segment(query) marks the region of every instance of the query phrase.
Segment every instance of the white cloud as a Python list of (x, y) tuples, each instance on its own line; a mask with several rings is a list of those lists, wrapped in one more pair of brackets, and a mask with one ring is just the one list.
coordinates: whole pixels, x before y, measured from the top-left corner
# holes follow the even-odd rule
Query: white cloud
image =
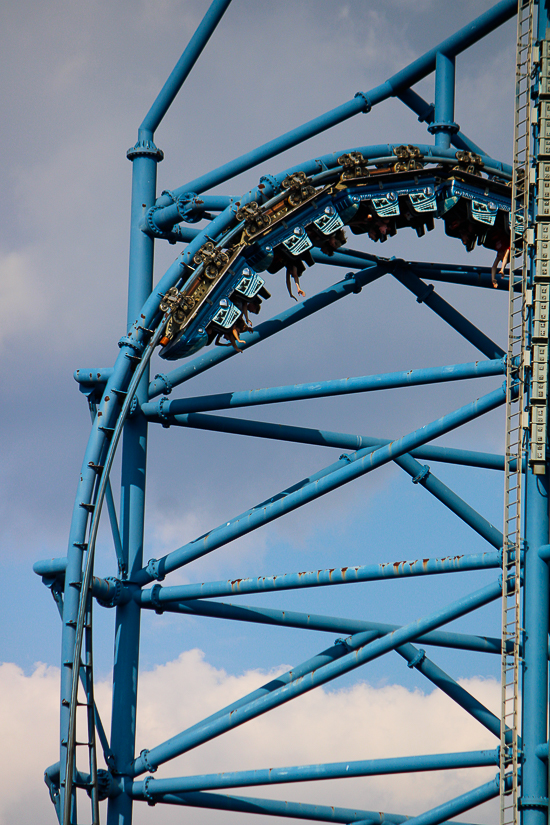
[(39, 269), (32, 261), (30, 255), (22, 251), (15, 251), (7, 253), (0, 253), (0, 305), (2, 309), (2, 324), (0, 328), (0, 346), (10, 343), (15, 349), (30, 333), (36, 334), (36, 324), (42, 325), (48, 316), (49, 301), (45, 284), (38, 279)]
[[(426, 693), (396, 685), (373, 687), (364, 681), (346, 689), (319, 689), (200, 748), (159, 769), (157, 777), (353, 759), (380, 758), (396, 755), (495, 748), (494, 738), (439, 691)], [(29, 677), (13, 663), (0, 666), (0, 728), (4, 745), (0, 757), (0, 767), (9, 779), (0, 798), (0, 825), (54, 822), (54, 816), (42, 778), (44, 768), (56, 759), (59, 670), (39, 664)], [(209, 664), (199, 650), (188, 650), (173, 661), (142, 674), (140, 682), (137, 749), (150, 748), (257, 687), (286, 669), (285, 665), (269, 673), (252, 670), (233, 676)], [(274, 797), (413, 814), (492, 779), (495, 767), (476, 770), (432, 773), (425, 777), (414, 775), (347, 780), (301, 786), (244, 789), (243, 795)], [(499, 687), (495, 680), (473, 679), (465, 680), (462, 684), (494, 711), (498, 707)], [(136, 822), (177, 822), (182, 812), (159, 805), (153, 808), (137, 805)], [(108, 729), (110, 686), (100, 681), (95, 695)], [(205, 811), (193, 812), (193, 822), (220, 822), (220, 815)], [(490, 821), (477, 812), (475, 820)]]

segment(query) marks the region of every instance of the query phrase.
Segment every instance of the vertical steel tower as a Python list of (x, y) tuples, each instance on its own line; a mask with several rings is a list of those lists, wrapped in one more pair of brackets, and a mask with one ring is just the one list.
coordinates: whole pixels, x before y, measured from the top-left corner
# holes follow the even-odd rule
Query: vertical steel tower
[[(547, 438), (550, 259), (550, 37), (546, 0), (503, 0), (382, 84), (217, 169), (158, 196), (155, 176), (163, 154), (154, 143), (156, 130), (231, 2), (215, 0), (138, 130), (137, 144), (127, 153), (133, 167), (128, 323), (113, 369), (77, 371), (76, 378), (88, 398), (93, 421), (75, 501), (67, 556), (34, 565), (57, 601), (62, 620), (60, 761), (46, 769), (46, 780), (59, 822), (65, 825), (88, 822), (99, 823), (100, 801), (107, 800), (108, 825), (131, 825), (134, 801), (341, 823), (436, 825), (500, 795), (501, 824), (548, 825), (548, 711), (549, 539)], [(158, 766), (393, 651), (495, 736), (495, 749), (363, 760), (156, 779)], [(231, 580), (173, 585), (166, 576), (199, 558), (393, 461), (487, 544), (482, 553), (281, 574), (276, 566), (257, 578), (234, 576)], [(168, 398), (176, 387), (345, 299), (350, 302), (379, 278), (395, 279), (479, 352), (481, 361), (222, 394)], [(334, 633), (344, 637), (276, 679), (167, 740), (135, 753), (141, 610)], [(266, 500), (158, 559), (143, 560), (148, 424), (217, 432), (311, 445), (349, 451), (330, 464)], [(504, 383), (425, 425), (394, 440), (211, 414), (236, 408), (432, 384), (501, 376)], [(486, 766), (495, 766), (495, 778), (418, 816), (293, 802), (225, 793), (231, 788)], [(518, 14), (515, 128), (513, 166), (484, 153), (454, 122), (455, 57)], [(410, 603), (410, 621), (401, 625), (240, 604), (234, 597), (280, 591), (462, 572), (471, 571), (470, 591), (435, 611)], [(356, 146), (265, 176), (247, 194), (203, 194), (391, 97), (399, 99), (426, 123), (434, 143)], [(421, 237), (435, 221), (469, 250), (479, 245), (496, 251), (494, 268), (406, 261), (352, 249), (348, 232), (376, 241), (413, 229)], [(462, 650), (502, 657), (502, 711), (500, 719), (432, 661), (421, 646)], [(503, 533), (447, 486), (418, 459), (500, 471), (505, 477), (505, 517)], [(509, 335), (507, 352), (444, 300), (424, 278), (509, 295)], [(266, 273), (286, 272), (288, 290), (299, 289), (304, 266), (338, 265), (347, 271), (341, 281), (253, 328), (250, 317), (269, 296)], [(107, 736), (95, 707), (92, 648), (94, 611), (116, 609), (111, 733)], [(506, 410), (506, 455), (431, 445), (432, 441), (503, 405)], [(502, 638), (457, 632), (446, 625), (500, 599), (502, 603)], [(103, 578), (93, 565), (101, 509), (108, 511), (119, 576)], [(178, 244), (177, 259), (154, 287), (153, 252), (156, 240)], [(116, 508), (109, 478), (119, 441), (122, 447), (120, 513)], [(435, 72), (435, 104), (430, 105), (411, 87)], [(150, 380), (149, 361), (158, 347), (162, 358), (181, 362)], [(495, 571), (490, 581), (475, 582), (483, 571)]]

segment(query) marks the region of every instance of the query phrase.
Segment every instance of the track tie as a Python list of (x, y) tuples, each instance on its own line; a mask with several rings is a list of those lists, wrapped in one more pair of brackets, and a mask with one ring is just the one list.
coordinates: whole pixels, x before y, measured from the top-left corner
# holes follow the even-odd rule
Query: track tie
[(88, 511), (88, 512), (93, 513), (95, 506), (94, 504), (84, 502), (80, 502), (80, 506)]

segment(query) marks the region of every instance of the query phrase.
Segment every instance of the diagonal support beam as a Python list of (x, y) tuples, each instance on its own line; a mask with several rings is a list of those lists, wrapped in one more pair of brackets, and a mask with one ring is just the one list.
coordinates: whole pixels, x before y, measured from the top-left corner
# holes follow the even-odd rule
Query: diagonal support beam
[[(482, 804), (499, 795), (499, 779), (498, 775), (493, 780), (477, 788), (438, 806), (416, 817), (409, 819), (408, 825), (440, 825), (447, 820)], [(366, 818), (361, 825), (370, 825), (370, 819)]]
[(486, 540), (496, 548), (503, 548), (503, 535), (499, 530), (463, 500), (432, 473), (428, 465), (423, 466), (409, 454), (405, 454), (394, 460), (396, 464), (412, 477), (413, 483), (418, 483), (423, 487)]
[(311, 477), (276, 499), (262, 504), (200, 538), (157, 560), (153, 560), (133, 577), (134, 582), (142, 586), (156, 579), (162, 579), (166, 574), (279, 517), (351, 481), (364, 475), (406, 453), (500, 406), (505, 401), (505, 391), (503, 387), (389, 444), (373, 451), (369, 448), (358, 451), (317, 474), (317, 478)]
[[(163, 794), (155, 796), (155, 802), (191, 807), (284, 817), (348, 825), (359, 822), (370, 825), (403, 825), (411, 821), (410, 817), (386, 812), (374, 811), (361, 811), (354, 809), (277, 800), (236, 796), (223, 794), (203, 792), (194, 792), (183, 794)], [(145, 791), (131, 793), (134, 799), (148, 800)], [(444, 825), (467, 825), (464, 823), (454, 821)]]
[(433, 285), (428, 285), (412, 272), (404, 269), (397, 264), (395, 269), (391, 274), (417, 297), (417, 302), (425, 304), (489, 359), (502, 358), (505, 354), (504, 350), (494, 342), (434, 291)]
[(159, 402), (150, 402), (142, 405), (142, 412), (148, 418), (161, 413), (163, 417), (180, 414), (254, 406), (300, 400), (307, 400), (376, 391), (451, 382), (506, 374), (506, 365), (504, 357), (492, 360), (472, 362), (425, 368), (389, 373), (259, 389), (224, 393), (206, 396), (190, 397), (171, 401), (164, 399)]
[(371, 641), (371, 634), (358, 634), (349, 638), (341, 645), (351, 652), (316, 669), (229, 713), (222, 715), (210, 722), (206, 721), (192, 729), (181, 733), (149, 751), (142, 752), (129, 769), (133, 777), (170, 760), (238, 726), (341, 676), (371, 661), (429, 631), (434, 630), (499, 598), (503, 592), (500, 580), (489, 585), (401, 628), (388, 636)]
[[(216, 416), (206, 416), (199, 414), (185, 414), (173, 416), (158, 415), (150, 416), (150, 420), (166, 425), (194, 426), (208, 430), (237, 433), (334, 447), (354, 449), (368, 445), (372, 449), (384, 443), (389, 444), (390, 440), (369, 439), (358, 436), (330, 433), (285, 425), (274, 425)], [(422, 465), (408, 453), (395, 459), (395, 463), (411, 476), (414, 483), (418, 483), (434, 496), (496, 548), (501, 548), (503, 542), (502, 533), (435, 476), (427, 465)], [(435, 458), (441, 454), (441, 460), (447, 460), (454, 457), (457, 463), (472, 464), (474, 459), (460, 451), (449, 448), (426, 447), (412, 451), (416, 455), (427, 458), (432, 450)], [(504, 469), (504, 457), (494, 456), (491, 463), (491, 454), (471, 454), (477, 459), (476, 466)]]
[[(167, 612), (188, 615), (196, 615), (228, 620), (264, 624), (272, 626), (288, 627), (340, 634), (349, 635), (367, 631), (374, 631), (378, 637), (398, 630), (400, 626), (369, 621), (328, 616), (316, 614), (239, 605), (202, 599), (176, 603), (172, 602), (160, 606), (152, 604), (143, 604), (142, 607), (154, 610), (159, 613)], [(501, 639), (496, 637), (479, 636), (447, 631), (433, 631), (414, 639), (416, 643), (446, 648), (501, 655)]]
[(139, 128), (140, 137), (151, 137), (159, 125), (208, 42), (210, 38), (231, 2), (231, 0), (213, 0), (202, 20), (175, 67), (169, 76)]
[[(349, 101), (233, 160), (208, 173), (188, 182), (174, 191), (176, 197), (186, 192), (201, 193), (222, 183), (338, 124), (361, 112), (369, 112), (373, 106), (398, 94), (421, 80), (434, 71), (438, 52), (450, 57), (455, 57), (515, 15), (517, 11), (517, 0), (502, 0), (454, 34), (379, 85), (367, 92), (359, 92)], [(172, 212), (158, 215), (156, 219), (160, 224), (172, 220)], [(170, 202), (170, 197), (162, 196), (157, 199), (157, 206), (166, 207)], [(175, 220), (182, 220), (174, 215)]]
[(413, 644), (409, 643), (395, 649), (407, 662), (409, 667), (417, 670), (475, 719), (498, 738), (500, 738), (500, 719), (487, 708), (426, 656), (425, 651), (417, 649)]
[[(429, 125), (433, 123), (435, 119), (435, 108), (434, 104), (430, 104), (420, 96), (417, 92), (409, 88), (397, 93), (396, 97), (402, 101), (405, 105), (418, 115), (419, 122), (424, 122)], [(487, 154), (459, 129), (457, 133), (451, 134), (450, 139), (451, 143), (458, 149), (474, 152), (480, 155)]]
[[(348, 434), (296, 426), (222, 416), (199, 414), (181, 414), (167, 420), (160, 416), (151, 416), (150, 421), (170, 426), (179, 426), (226, 433), (328, 447), (356, 450), (368, 447), (376, 447), (389, 444), (396, 439), (382, 439), (369, 436)], [(411, 450), (409, 454), (416, 458), (485, 469), (505, 471), (505, 460), (503, 455), (445, 447), (425, 445), (417, 449)]]
[[(494, 292), (495, 285), (492, 280), (491, 267), (486, 266), (464, 265), (416, 261), (399, 261), (400, 267), (422, 278), (429, 278), (433, 280), (448, 283), (485, 288)], [(351, 269), (364, 266), (367, 261), (388, 266), (388, 272), (392, 261), (363, 251), (350, 249), (344, 246), (330, 256), (315, 248), (310, 251), (315, 262), (327, 265)], [(509, 275), (497, 275), (496, 282), (497, 290), (509, 292)], [(521, 277), (515, 277), (515, 291), (521, 291)]]
[[(385, 274), (386, 270), (373, 263), (357, 272), (351, 273), (343, 280), (318, 293), (310, 298), (291, 307), (285, 311), (260, 324), (251, 332), (242, 333), (244, 344), (240, 345), (243, 351), (322, 310), (348, 295), (360, 292), (362, 288)], [(157, 374), (149, 386), (149, 398), (165, 393), (170, 393), (173, 388), (226, 360), (238, 354), (233, 348), (218, 347), (210, 350), (166, 374)]]

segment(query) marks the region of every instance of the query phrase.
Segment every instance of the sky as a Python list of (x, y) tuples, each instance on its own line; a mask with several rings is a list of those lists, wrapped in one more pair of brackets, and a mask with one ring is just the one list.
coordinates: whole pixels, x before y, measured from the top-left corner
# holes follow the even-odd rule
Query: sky
[[(124, 154), (135, 142), (138, 126), (206, 10), (207, 0), (23, 1), (5, 7), (0, 28), (1, 102), (4, 119), (0, 240), (0, 351), (3, 363), (0, 552), (7, 582), (1, 603), (0, 726), (11, 790), (0, 799), (0, 824), (55, 821), (42, 778), (43, 768), (56, 760), (60, 624), (53, 600), (31, 568), (36, 560), (65, 555), (74, 494), (89, 429), (88, 407), (72, 376), (75, 369), (112, 365), (125, 329), (131, 166)], [(341, 0), (234, 0), (154, 139), (166, 155), (159, 167), (158, 191), (174, 188), (378, 84), (492, 5), (484, 0), (462, 2)], [(162, 775), (415, 753), (495, 747), (496, 741), (394, 654), (194, 752)], [(365, 477), (177, 572), (166, 584), (213, 580), (482, 551), (487, 544), (393, 464)], [(172, 398), (474, 361), (477, 352), (389, 276), (177, 389)], [(147, 613), (143, 619), (138, 748), (149, 747), (334, 642), (332, 635)], [(341, 451), (175, 428), (150, 427), (145, 558), (157, 558), (336, 460)], [(498, 378), (241, 410), (238, 416), (396, 439), (501, 385)], [(248, 597), (239, 602), (403, 624), (494, 579), (494, 572), (371, 584)], [(457, 58), (456, 122), (491, 156), (511, 162), (515, 25), (513, 20)], [(480, 769), (422, 779), (345, 780), (326, 786), (267, 790), (264, 795), (413, 814), (490, 779), (494, 770)], [(217, 192), (238, 196), (267, 175), (322, 154), (368, 144), (431, 142), (422, 123), (398, 101), (390, 101), (218, 187)], [(362, 236), (350, 239), (351, 248), (405, 259), (490, 264), (493, 253), (480, 248), (469, 255), (438, 226), (422, 240), (404, 230), (381, 248)], [(500, 529), (502, 522), (502, 475), (435, 464), (430, 469)], [(436, 290), (502, 346), (506, 344), (507, 295), (437, 283)], [(498, 658), (433, 649), (433, 659), (498, 713)], [(95, 657), (99, 704), (108, 720), (114, 611), (96, 609)], [(504, 416), (499, 410), (441, 440), (446, 445), (503, 452)], [(499, 635), (500, 615), (494, 606), (455, 623), (458, 630)], [(318, 265), (301, 282), (308, 296), (341, 279), (347, 270)], [(290, 306), (280, 272), (267, 282), (273, 297), (263, 306), (261, 321)], [(117, 571), (108, 530), (102, 528), (98, 547), (97, 574), (112, 575)], [(174, 823), (181, 814), (158, 806), (137, 811), (136, 822)], [(158, 280), (180, 250), (158, 243), (154, 276)], [(491, 806), (461, 819), (493, 823)], [(433, 101), (433, 76), (418, 84), (418, 93)], [(216, 815), (197, 810), (193, 821), (211, 823)], [(152, 375), (168, 366), (155, 356)]]

